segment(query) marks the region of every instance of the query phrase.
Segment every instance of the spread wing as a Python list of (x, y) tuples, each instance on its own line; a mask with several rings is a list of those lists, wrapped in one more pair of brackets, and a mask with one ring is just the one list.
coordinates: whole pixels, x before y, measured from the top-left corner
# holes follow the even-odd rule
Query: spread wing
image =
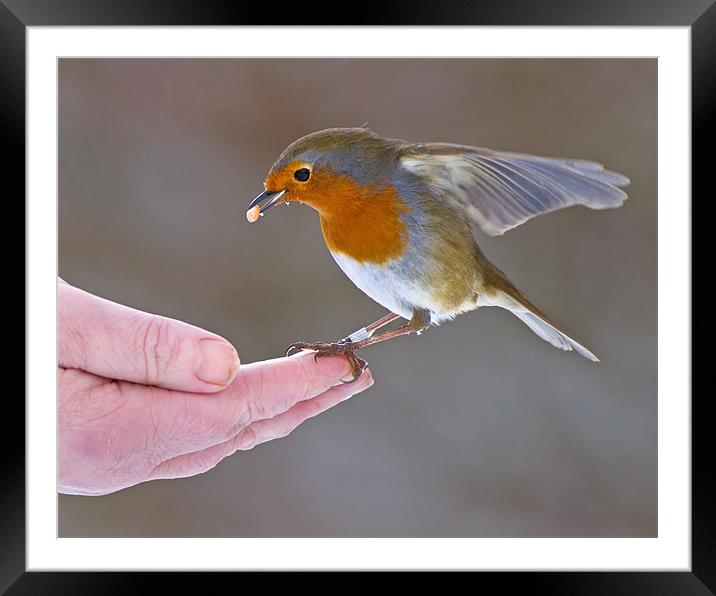
[(538, 215), (574, 205), (581, 205), (594, 209), (616, 208), (622, 205), (627, 196), (619, 187), (629, 185), (629, 179), (621, 174), (604, 169), (601, 164), (590, 161), (550, 158), (494, 151), (487, 149), (435, 143), (407, 146), (399, 158), (403, 166), (426, 181), (435, 190), (458, 201), (472, 219), (489, 235), (499, 235)]

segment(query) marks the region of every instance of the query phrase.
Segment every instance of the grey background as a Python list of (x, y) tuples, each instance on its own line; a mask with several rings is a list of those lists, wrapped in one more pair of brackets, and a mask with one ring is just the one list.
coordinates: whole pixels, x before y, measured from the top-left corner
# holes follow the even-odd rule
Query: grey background
[(369, 126), (382, 135), (416, 141), (443, 141), (544, 155), (596, 160), (631, 177), (630, 198), (622, 209), (597, 212), (574, 208), (543, 216), (499, 238), (480, 237), (482, 249), (535, 302), (603, 360), (597, 365), (550, 347), (514, 317), (499, 309), (482, 309), (416, 337), (398, 339), (365, 351), (376, 381), (375, 387), (300, 427), (291, 436), (230, 457), (208, 473), (188, 479), (149, 482), (105, 497), (59, 496), (59, 536), (656, 536), (657, 528), (657, 60), (62, 60), (59, 65), (59, 272), (68, 282), (112, 300), (193, 323), (221, 334), (236, 345), (244, 363), (280, 355), (287, 344), (298, 339), (335, 339), (382, 316), (383, 311), (344, 277), (324, 247), (316, 214), (306, 207), (276, 208), (256, 226), (245, 223), (245, 209), (277, 154), (296, 137), (328, 126)]

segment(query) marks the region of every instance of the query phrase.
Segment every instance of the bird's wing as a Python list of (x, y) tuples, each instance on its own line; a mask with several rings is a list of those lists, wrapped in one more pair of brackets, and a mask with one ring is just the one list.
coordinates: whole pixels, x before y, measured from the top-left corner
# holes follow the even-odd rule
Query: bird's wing
[(487, 149), (446, 144), (430, 143), (406, 146), (398, 157), (403, 166), (424, 180), (436, 191), (457, 200), (471, 218), (488, 234), (496, 237), (538, 215), (578, 204), (594, 209), (618, 208), (628, 196), (619, 187), (629, 185), (629, 179), (621, 174), (606, 170), (599, 163), (580, 160), (549, 158), (513, 153), (500, 152)]

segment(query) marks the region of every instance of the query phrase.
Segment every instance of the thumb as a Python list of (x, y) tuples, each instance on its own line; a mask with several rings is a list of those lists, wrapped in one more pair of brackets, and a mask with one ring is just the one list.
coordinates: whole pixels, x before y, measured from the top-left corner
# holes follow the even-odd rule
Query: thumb
[(58, 286), (58, 311), (59, 365), (68, 368), (77, 368), (105, 377), (190, 392), (219, 392), (233, 381), (239, 366), (238, 354), (231, 344), (221, 337), (183, 322), (143, 312), (103, 299), (62, 282)]

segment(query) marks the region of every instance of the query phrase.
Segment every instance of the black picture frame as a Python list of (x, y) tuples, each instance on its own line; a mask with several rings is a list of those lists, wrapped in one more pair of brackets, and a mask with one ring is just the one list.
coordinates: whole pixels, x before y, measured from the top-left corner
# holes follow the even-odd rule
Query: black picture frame
[[(374, 7), (361, 2), (353, 16), (353, 25), (449, 25), (652, 26), (690, 26), (692, 34), (692, 188), (704, 187), (709, 152), (695, 150), (714, 138), (713, 114), (716, 98), (716, 7), (711, 0), (682, 0), (678, 2), (639, 0), (565, 0), (469, 2), (465, 0), (435, 3), (426, 1), (384, 3)], [(5, 182), (14, 191), (6, 195), (5, 205), (18, 204), (25, 190), (25, 49), (27, 26), (296, 25), (308, 17), (315, 23), (317, 14), (331, 19), (337, 13), (321, 3), (311, 3), (311, 10), (280, 10), (264, 4), (209, 0), (154, 0), (145, 2), (129, 0), (0, 0), (0, 61), (3, 84), (0, 98)], [(714, 437), (706, 411), (710, 394), (692, 392), (692, 563), (691, 572), (590, 572), (484, 573), (477, 581), (498, 581), (501, 590), (524, 589), (533, 593), (564, 594), (716, 594), (716, 496), (710, 482)], [(180, 580), (184, 589), (206, 591), (208, 581), (224, 574), (142, 574), (131, 573), (25, 572), (25, 502), (24, 425), (25, 409), (18, 396), (9, 392), (5, 395), (5, 425), (0, 497), (0, 522), (2, 542), (0, 561), (0, 589), (10, 594), (123, 593), (148, 589), (157, 578), (165, 591), (169, 582)], [(19, 436), (11, 436), (10, 426), (19, 430)]]

